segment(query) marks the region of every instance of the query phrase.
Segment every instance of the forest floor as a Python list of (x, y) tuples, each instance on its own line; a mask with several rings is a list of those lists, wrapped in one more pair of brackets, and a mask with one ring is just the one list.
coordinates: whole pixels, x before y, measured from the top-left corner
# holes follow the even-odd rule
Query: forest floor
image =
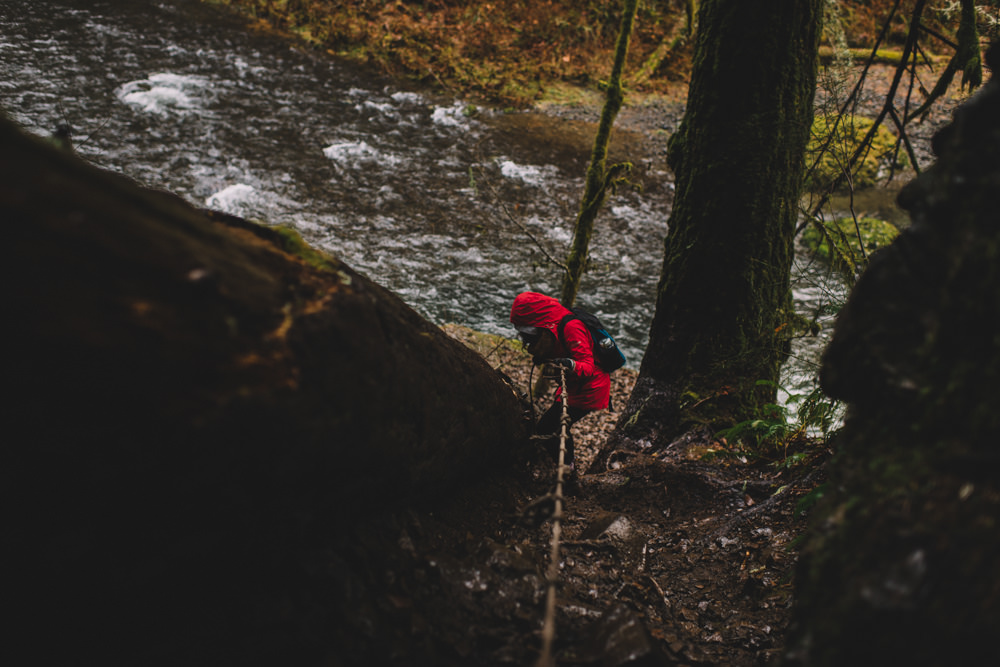
[[(806, 530), (804, 505), (814, 498), (830, 451), (811, 442), (806, 464), (783, 466), (791, 450), (753, 457), (709, 435), (678, 440), (662, 451), (613, 456), (606, 472), (582, 475), (578, 491), (565, 499), (556, 601), (554, 654), (559, 664), (763, 665), (783, 649), (790, 611), (796, 539)], [(485, 665), (531, 665), (538, 658), (545, 612), (546, 572), (550, 562), (553, 521), (546, 515), (553, 505), (543, 499), (555, 489), (556, 467), (551, 455), (531, 446), (513, 453), (514, 464), (501, 473), (470, 485), (441, 502), (430, 502), (384, 520), (383, 559), (370, 564), (369, 577), (390, 582), (377, 595), (372, 625), (382, 627), (380, 645), (389, 664)], [(475, 332), (449, 324), (445, 332), (476, 350), (526, 392), (531, 363), (516, 343), (496, 345)], [(615, 425), (618, 413), (604, 411), (589, 415), (574, 427), (578, 465), (585, 470)], [(613, 374), (613, 400), (624, 405), (637, 373), (625, 368)], [(537, 410), (544, 410), (552, 400), (548, 395), (536, 399)]]

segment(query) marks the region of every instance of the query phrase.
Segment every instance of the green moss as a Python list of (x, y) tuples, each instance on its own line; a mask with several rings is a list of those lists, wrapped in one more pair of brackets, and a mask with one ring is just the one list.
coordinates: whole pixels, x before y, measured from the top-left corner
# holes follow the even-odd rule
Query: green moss
[(853, 218), (846, 217), (826, 222), (813, 224), (803, 232), (802, 239), (807, 248), (815, 255), (852, 278), (864, 269), (868, 257), (874, 252), (890, 244), (899, 235), (899, 230), (889, 222), (874, 218), (862, 218), (857, 220), (857, 226)]
[(310, 246), (295, 229), (289, 226), (280, 225), (268, 228), (275, 233), (276, 244), (284, 251), (301, 259), (310, 266), (317, 269), (329, 271), (338, 271), (340, 267), (338, 262), (328, 255)]
[[(854, 64), (864, 64), (870, 57), (874, 63), (893, 65), (898, 65), (902, 59), (902, 51), (893, 49), (878, 49), (872, 58), (872, 52), (870, 48), (851, 48), (846, 50), (846, 54)], [(828, 46), (821, 46), (819, 50), (820, 62), (825, 64), (831, 62), (841, 55), (835, 48)], [(928, 64), (937, 59), (933, 56), (924, 56), (920, 58), (922, 64)]]
[(457, 324), (449, 323), (441, 326), (443, 331), (476, 352), (489, 362), (495, 365), (499, 362), (499, 366), (527, 364), (531, 364), (531, 356), (523, 347), (520, 341), (516, 339), (510, 339), (503, 336), (481, 332)]
[[(873, 120), (859, 116), (845, 116), (838, 121), (835, 117), (817, 116), (813, 122), (810, 140), (806, 152), (806, 164), (810, 169), (803, 184), (806, 189), (815, 191), (825, 189), (827, 185), (841, 176), (845, 167), (874, 124)], [(872, 139), (870, 148), (852, 170), (850, 181), (851, 187), (856, 190), (874, 186), (881, 166), (895, 155), (896, 136), (881, 124)], [(905, 162), (905, 155), (901, 155), (901, 159)]]
[[(590, 86), (608, 71), (620, 17), (617, 6), (592, 0), (582, 3), (570, 0), (541, 3), (518, 0), (511, 2), (435, 3), (431, 5), (410, 0), (388, 3), (367, 0), (351, 3), (309, 2), (286, 0), (201, 0), (213, 4), (222, 5), (252, 19), (255, 26), (297, 36), (312, 45), (340, 55), (376, 65), (392, 75), (411, 78), (454, 92), (520, 107), (535, 101), (552, 83), (561, 82)], [(678, 18), (675, 8), (647, 5), (635, 34), (632, 72), (646, 62), (654, 65), (662, 60), (664, 40), (673, 33)], [(641, 73), (643, 86), (654, 91), (662, 78), (659, 71)]]

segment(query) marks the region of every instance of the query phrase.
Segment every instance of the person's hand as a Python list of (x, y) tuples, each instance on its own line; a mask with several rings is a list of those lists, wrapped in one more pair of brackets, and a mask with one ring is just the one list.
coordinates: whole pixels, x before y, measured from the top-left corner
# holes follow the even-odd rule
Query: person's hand
[(550, 377), (559, 377), (561, 370), (575, 371), (575, 360), (568, 358), (556, 358), (547, 360), (543, 369), (543, 376)]

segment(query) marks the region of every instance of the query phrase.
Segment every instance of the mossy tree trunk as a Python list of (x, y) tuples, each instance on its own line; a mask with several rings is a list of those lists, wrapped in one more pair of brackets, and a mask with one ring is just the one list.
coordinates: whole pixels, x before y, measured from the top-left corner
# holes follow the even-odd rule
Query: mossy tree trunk
[(676, 195), (670, 220), (654, 318), (639, 380), (620, 423), (618, 436), (646, 439), (655, 433), (668, 438), (695, 422), (718, 426), (744, 419), (773, 396), (773, 389), (756, 387), (757, 380), (777, 381), (785, 344), (782, 331), (790, 305), (789, 277), (803, 157), (811, 123), (822, 0), (783, 0), (764, 4), (733, 0), (706, 0), (701, 3), (688, 105), (682, 124), (671, 140), (669, 162), (676, 175)]
[(605, 103), (592, 150), (591, 161), (587, 172), (585, 190), (574, 231), (573, 241), (567, 260), (567, 270), (562, 283), (560, 302), (567, 307), (571, 307), (575, 301), (589, 252), (589, 245), (597, 215), (605, 200), (608, 189), (614, 185), (614, 181), (627, 166), (618, 165), (606, 170), (608, 146), (614, 121), (623, 103), (624, 95), (621, 79), (627, 56), (632, 28), (639, 0), (625, 0), (612, 71), (608, 83)]
[(696, 33), (697, 26), (698, 0), (686, 0), (685, 4), (686, 22), (686, 31), (689, 36), (693, 37)]

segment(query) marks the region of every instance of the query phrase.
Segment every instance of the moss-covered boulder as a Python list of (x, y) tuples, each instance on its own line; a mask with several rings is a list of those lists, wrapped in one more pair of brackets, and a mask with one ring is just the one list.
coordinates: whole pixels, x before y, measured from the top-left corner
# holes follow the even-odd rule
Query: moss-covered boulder
[(8, 311), (4, 373), (8, 425), (3, 485), (14, 514), (4, 527), (6, 564), (27, 594), (7, 597), (18, 618), (10, 633), (39, 664), (319, 664), (337, 643), (357, 634), (364, 555), (349, 563), (330, 545), (380, 507), (400, 508), (497, 473), (526, 432), (524, 408), (514, 390), (478, 355), (425, 320), (398, 298), (340, 261), (312, 250), (293, 232), (193, 208), (176, 196), (139, 187), (123, 177), (94, 167), (1, 121), (0, 202)]
[[(995, 76), (933, 140), (937, 163), (900, 192), (899, 203), (911, 213), (912, 223), (890, 247), (875, 255), (841, 313), (822, 363), (821, 382), (827, 394), (850, 403), (825, 497), (812, 518), (813, 528), (800, 561), (796, 587), (797, 603), (786, 666), (1000, 664), (1000, 646), (994, 636), (1000, 624), (1000, 333), (1000, 81)], [(993, 72), (1000, 68), (1000, 48), (995, 44), (986, 57)]]
[[(806, 155), (806, 164), (809, 169), (804, 180), (805, 190), (818, 191), (826, 189), (829, 184), (840, 178), (854, 152), (874, 125), (874, 121), (863, 116), (851, 115), (836, 117), (817, 115), (814, 119)], [(875, 185), (881, 168), (896, 157), (896, 136), (881, 124), (872, 138), (870, 147), (851, 170), (850, 187), (857, 191)], [(844, 191), (849, 188), (846, 182), (838, 189)], [(906, 160), (905, 154), (899, 159)]]

